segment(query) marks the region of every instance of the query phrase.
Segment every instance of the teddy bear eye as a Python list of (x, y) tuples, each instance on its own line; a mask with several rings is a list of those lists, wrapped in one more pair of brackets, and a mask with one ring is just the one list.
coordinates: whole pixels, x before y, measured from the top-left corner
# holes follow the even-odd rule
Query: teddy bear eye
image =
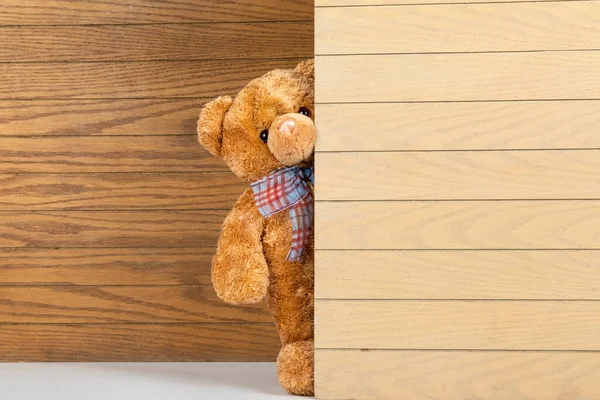
[(305, 116), (310, 117), (311, 115), (311, 114), (310, 110), (304, 107), (303, 107), (299, 109), (298, 113)]
[(268, 137), (269, 131), (265, 129), (260, 134), (260, 139), (265, 143), (267, 143), (268, 139)]

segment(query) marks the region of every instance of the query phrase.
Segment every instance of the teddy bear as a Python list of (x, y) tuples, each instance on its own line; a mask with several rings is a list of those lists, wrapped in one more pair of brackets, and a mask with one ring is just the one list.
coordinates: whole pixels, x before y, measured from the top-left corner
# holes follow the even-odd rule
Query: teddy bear
[(234, 97), (222, 96), (206, 104), (201, 111), (198, 126), (198, 138), (201, 145), (215, 156), (220, 157), (237, 176), (250, 184), (225, 219), (212, 263), (212, 282), (218, 296), (226, 302), (233, 304), (250, 304), (259, 302), (266, 298), (269, 310), (274, 319), (282, 344), (277, 360), (277, 372), (280, 385), (293, 395), (314, 395), (314, 318), (313, 159), (316, 131), (314, 123), (314, 60), (300, 62), (294, 69), (279, 69), (271, 71), (249, 83)]

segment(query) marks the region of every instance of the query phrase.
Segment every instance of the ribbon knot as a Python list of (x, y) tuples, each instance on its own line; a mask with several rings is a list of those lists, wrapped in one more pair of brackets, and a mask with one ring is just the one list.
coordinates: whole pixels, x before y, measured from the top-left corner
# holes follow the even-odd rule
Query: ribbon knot
[(287, 259), (291, 261), (299, 261), (302, 257), (309, 242), (313, 219), (313, 198), (310, 185), (314, 185), (314, 167), (306, 168), (294, 166), (278, 170), (251, 184), (254, 195), (255, 202), (260, 213), (265, 217), (269, 217), (282, 211), (289, 210), (293, 230), (292, 243)]

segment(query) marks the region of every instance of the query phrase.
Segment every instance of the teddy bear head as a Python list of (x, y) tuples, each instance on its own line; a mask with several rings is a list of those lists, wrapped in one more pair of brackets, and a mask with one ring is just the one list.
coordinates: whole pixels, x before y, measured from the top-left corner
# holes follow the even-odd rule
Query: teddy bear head
[(312, 59), (301, 63), (294, 69), (279, 69), (271, 71), (261, 77), (254, 80), (241, 90), (235, 98), (227, 96), (220, 97), (206, 104), (201, 112), (198, 124), (198, 138), (201, 145), (214, 155), (222, 158), (233, 172), (242, 179), (248, 182), (259, 180), (273, 171), (288, 166), (312, 166), (315, 140), (314, 113), (314, 63)]

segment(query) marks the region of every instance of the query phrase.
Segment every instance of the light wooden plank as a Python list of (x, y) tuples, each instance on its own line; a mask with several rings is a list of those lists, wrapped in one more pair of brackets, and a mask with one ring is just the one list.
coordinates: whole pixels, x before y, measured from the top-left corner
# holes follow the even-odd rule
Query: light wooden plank
[(592, 1), (581, 2), (555, 2), (468, 4), (417, 6), (328, 8), (316, 9), (316, 55), (336, 54), (413, 53), (558, 50), (600, 49), (600, 3)]
[(579, 250), (575, 251), (492, 251), (353, 251), (342, 251), (317, 251), (315, 255), (316, 276), (315, 297), (319, 299), (513, 299), (576, 299), (600, 300), (600, 251)]
[(319, 322), (315, 328), (316, 348), (339, 348), (416, 349), (525, 350), (600, 350), (600, 337), (597, 333), (600, 328), (600, 302), (594, 301), (566, 302), (562, 301), (429, 301), (360, 300), (316, 300), (315, 315)]
[(146, 285), (212, 285), (210, 274), (211, 260), (215, 250), (212, 246), (204, 248), (183, 248), (165, 249), (141, 248), (131, 249), (109, 248), (81, 249), (0, 249), (0, 286), (14, 285), (75, 285), (96, 286), (119, 285), (139, 286)]
[(4, 138), (0, 140), (0, 171), (5, 174), (18, 173), (76, 173), (103, 172), (107, 173), (124, 172), (224, 172), (229, 170), (221, 160), (211, 155), (199, 145), (196, 136), (147, 136), (114, 136), (110, 137), (94, 136), (84, 137), (18, 137)]
[(116, 324), (78, 324), (64, 325), (46, 324), (24, 325), (0, 325), (0, 339), (3, 344), (0, 362), (129, 362), (134, 359), (139, 362), (208, 361), (274, 361), (281, 346), (273, 324), (241, 323), (232, 324), (218, 323), (203, 324), (199, 323), (173, 324)]
[(63, 100), (21, 101), (0, 101), (0, 108), (3, 112), (0, 116), (0, 136), (107, 135), (156, 135), (195, 134), (200, 106), (211, 99), (165, 99), (143, 100)]
[(600, 64), (600, 51), (580, 52), (554, 52), (451, 54), (374, 55), (348, 56), (316, 56), (316, 101), (322, 103), (416, 101), (474, 101), (507, 100), (574, 99), (600, 99), (600, 76), (597, 72)]
[[(320, 153), (317, 158), (317, 167), (320, 171), (318, 200), (414, 200), (511, 199), (600, 199), (600, 150), (585, 151), (447, 152), (404, 153)], [(348, 171), (353, 171), (352, 178), (348, 178)]]
[(236, 93), (250, 81), (275, 68), (292, 68), (303, 59), (265, 60), (178, 61), (125, 62), (61, 63), (59, 69), (55, 63), (19, 63), (2, 65), (2, 85), (0, 85), (0, 99), (44, 99), (77, 98), (81, 99), (124, 98), (205, 98)]
[(318, 104), (316, 108), (318, 136), (317, 151), (422, 150), (530, 149), (600, 148), (600, 137), (597, 133), (597, 128), (600, 124), (599, 101), (539, 101), (533, 102), (428, 103)]
[(66, 286), (54, 287), (0, 287), (0, 323), (30, 323), (34, 324), (47, 323), (110, 323), (133, 322), (157, 323), (182, 322), (273, 322), (264, 303), (248, 306), (236, 306), (228, 304), (217, 298), (212, 286), (134, 286), (108, 287), (96, 286), (88, 287)]
[(600, 353), (536, 352), (472, 352), (454, 351), (450, 352), (422, 351), (357, 351), (316, 350), (316, 395), (319, 400), (344, 400), (348, 399), (363, 400), (447, 400), (454, 399), (519, 400), (555, 400), (594, 399), (600, 397)]
[(0, 212), (0, 247), (120, 247), (177, 247), (216, 246), (221, 226), (228, 210), (205, 210), (203, 211), (156, 211), (124, 212), (83, 211), (43, 212)]
[(416, 201), (412, 202), (316, 202), (316, 249), (570, 249), (597, 249), (600, 242), (600, 201), (491, 201), (439, 202)]
[(314, 52), (313, 41), (313, 21), (308, 22), (284, 22), (235, 24), (227, 23), (191, 25), (185, 24), (145, 25), (56, 26), (3, 28), (0, 37), (0, 62), (41, 62), (108, 61), (191, 60), (258, 58), (281, 58), (281, 47), (286, 48), (286, 57), (311, 58)]
[(8, 175), (0, 174), (0, 210), (104, 210), (197, 209), (230, 209), (248, 185), (232, 174), (228, 173), (217, 173), (195, 174), (186, 173), (160, 174), (137, 173), (125, 174), (105, 173), (107, 174), (26, 174)]
[[(440, 4), (458, 4), (471, 3), (475, 4), (480, 3), (516, 3), (523, 2), (523, 0), (315, 0), (315, 7), (342, 7), (346, 6), (355, 7), (381, 6), (404, 5), (417, 5)], [(536, 2), (555, 1), (557, 0), (528, 0), (528, 2)], [(582, 1), (580, 0), (559, 0), (564, 2), (575, 1)]]
[(312, 19), (313, 11), (313, 0), (234, 0), (225, 2), (218, 0), (198, 0), (191, 2), (184, 0), (168, 0), (164, 1), (144, 0), (79, 0), (75, 2), (68, 0), (27, 0), (26, 4), (21, 0), (3, 0), (0, 10), (0, 25), (76, 25), (80, 24), (187, 23), (221, 21), (225, 22), (270, 21)]

